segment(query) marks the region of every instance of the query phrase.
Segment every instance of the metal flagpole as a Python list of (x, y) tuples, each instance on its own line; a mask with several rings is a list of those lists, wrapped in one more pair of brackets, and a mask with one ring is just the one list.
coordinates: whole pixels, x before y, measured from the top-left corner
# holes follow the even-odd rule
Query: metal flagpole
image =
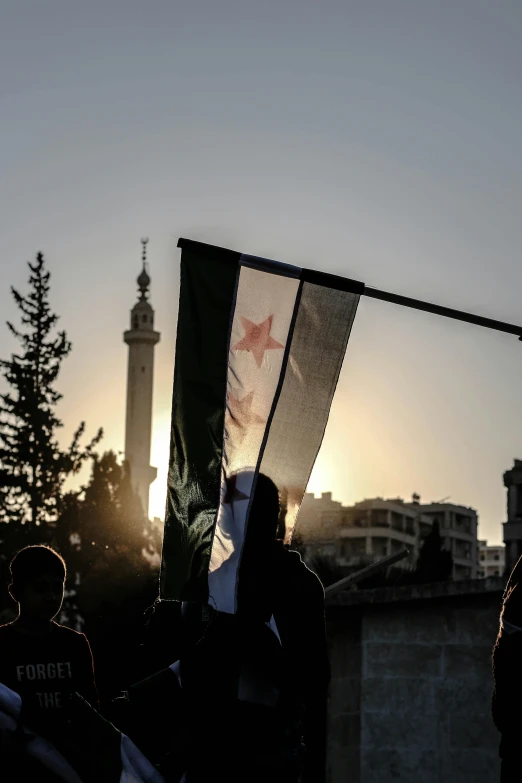
[(325, 598), (329, 598), (354, 584), (363, 580), (383, 570), (406, 557), (409, 553), (409, 549), (404, 549), (397, 553), (386, 557), (369, 565), (362, 569), (325, 588)]
[(471, 323), (480, 326), (516, 335), (522, 340), (522, 327), (515, 325), (454, 309), (391, 293), (365, 286), (363, 295), (376, 299), (393, 303), (461, 321)]
[[(327, 285), (333, 288), (349, 291), (372, 298), (427, 312), (510, 334), (518, 336), (522, 341), (522, 326), (519, 326), (431, 303), (381, 290), (367, 286), (361, 282), (328, 273), (319, 272), (302, 269), (301, 278), (319, 285)], [(211, 251), (223, 251), (239, 257), (238, 253), (219, 247), (183, 238), (179, 238), (177, 246), (181, 248), (197, 247), (200, 252)]]

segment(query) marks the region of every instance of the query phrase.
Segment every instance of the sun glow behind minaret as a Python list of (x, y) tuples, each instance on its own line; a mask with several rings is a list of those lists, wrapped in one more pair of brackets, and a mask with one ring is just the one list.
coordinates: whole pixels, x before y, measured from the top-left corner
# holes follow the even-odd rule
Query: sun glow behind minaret
[(155, 415), (153, 426), (153, 434), (151, 448), (151, 462), (158, 467), (157, 477), (150, 487), (149, 513), (150, 519), (157, 517), (164, 521), (166, 499), (168, 468), (170, 448), (170, 418), (171, 414), (170, 410), (163, 410)]

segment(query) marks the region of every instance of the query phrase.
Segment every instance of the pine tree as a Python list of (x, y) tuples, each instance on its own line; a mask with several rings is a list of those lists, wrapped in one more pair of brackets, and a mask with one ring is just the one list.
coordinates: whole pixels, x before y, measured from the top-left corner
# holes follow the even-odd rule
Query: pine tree
[[(52, 312), (49, 304), (50, 274), (46, 269), (43, 254), (39, 253), (34, 264), (30, 263), (29, 292), (25, 297), (12, 287), (13, 297), (21, 313), (21, 328), (17, 329), (11, 322), (7, 323), (9, 330), (21, 345), (21, 352), (12, 355), (10, 361), (0, 360), (0, 366), (10, 391), (0, 396), (0, 522), (9, 524), (9, 533), (20, 532), (22, 525), (28, 541), (37, 527), (39, 540), (53, 528), (60, 513), (64, 484), (68, 477), (78, 472), (84, 462), (92, 456), (94, 447), (102, 437), (102, 430), (85, 446), (80, 445), (85, 428), (84, 422), (79, 425), (68, 448), (61, 449), (56, 436), (62, 424), (56, 413), (56, 407), (62, 395), (54, 388), (63, 360), (70, 352), (71, 346), (64, 331), (54, 333), (58, 316)], [(3, 530), (0, 536), (5, 542), (6, 528), (2, 525)]]
[(133, 569), (139, 570), (144, 558), (143, 551), (149, 559), (157, 553), (160, 543), (160, 537), (143, 511), (139, 497), (132, 487), (130, 469), (128, 463), (119, 464), (115, 452), (109, 451), (100, 456), (92, 455), (92, 472), (88, 485), (82, 489), (76, 506), (73, 502), (69, 506), (69, 513), (60, 520), (61, 535), (78, 535), (81, 541), (81, 568), (88, 570), (94, 565), (101, 568), (101, 562), (106, 560), (112, 564), (121, 555)]

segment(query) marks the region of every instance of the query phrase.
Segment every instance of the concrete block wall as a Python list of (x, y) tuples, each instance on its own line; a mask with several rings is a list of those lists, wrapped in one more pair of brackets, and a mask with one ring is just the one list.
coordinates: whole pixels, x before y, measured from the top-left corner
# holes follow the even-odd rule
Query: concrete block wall
[(491, 653), (498, 627), (501, 584), (492, 584), (486, 592), (483, 584), (469, 583), (467, 594), (461, 587), (455, 594), (441, 594), (440, 586), (430, 595), (429, 587), (408, 598), (411, 588), (394, 591), (368, 591), (368, 603), (361, 594), (328, 611), (332, 674), (329, 713), (329, 739), (328, 770), (330, 783), (494, 783), (499, 780), (498, 735), (491, 721)]
[(342, 780), (348, 783), (360, 783), (361, 745), (361, 701), (362, 671), (361, 620), (360, 613), (356, 610), (350, 614), (348, 624), (345, 617), (341, 616), (339, 626), (335, 627), (337, 623), (330, 623), (330, 660), (332, 672), (332, 683), (330, 688), (328, 716), (328, 783), (338, 783)]

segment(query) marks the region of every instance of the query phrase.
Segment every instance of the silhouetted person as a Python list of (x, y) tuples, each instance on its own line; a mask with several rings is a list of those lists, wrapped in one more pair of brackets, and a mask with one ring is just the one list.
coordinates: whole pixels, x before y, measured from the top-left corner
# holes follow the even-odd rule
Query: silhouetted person
[[(277, 486), (261, 473), (258, 477), (249, 522), (249, 534), (245, 546), (240, 578), (250, 584), (249, 592), (240, 593), (239, 612), (246, 608), (244, 604), (261, 602), (260, 610), (265, 621), (273, 615), (281, 639), (284, 664), (283, 697), (289, 704), (299, 705), (303, 738), (306, 751), (302, 775), (303, 783), (321, 783), (325, 780), (326, 757), (326, 724), (327, 694), (330, 676), (325, 624), (324, 589), (318, 577), (304, 563), (299, 554), (284, 545), (285, 528)], [(256, 590), (255, 579), (260, 588)]]
[(522, 762), (520, 754), (520, 746), (522, 734), (522, 558), (520, 558), (511, 574), (504, 592), (499, 631), (493, 652), (493, 668), (494, 686), (492, 706), (493, 719), (501, 737), (499, 753), (502, 760), (501, 773), (501, 783), (519, 783), (522, 778)]
[(302, 779), (303, 783), (320, 783), (325, 780), (326, 760), (326, 737), (327, 699), (330, 674), (326, 637), (324, 609), (324, 589), (316, 575), (308, 569), (297, 552), (285, 548), (281, 542), (276, 542), (271, 562), (277, 586), (273, 613), (281, 639), (285, 662), (286, 691), (291, 694), (292, 699), (302, 704), (303, 710), (302, 720), (303, 738), (306, 750)]
[[(324, 615), (324, 591), (318, 578), (306, 567), (297, 553), (290, 551), (277, 539), (280, 511), (278, 490), (269, 478), (259, 475), (250, 512), (239, 577), (237, 614), (233, 615), (212, 611), (203, 637), (191, 650), (188, 646), (176, 664), (130, 689), (130, 702), (136, 714), (148, 716), (148, 736), (143, 735), (143, 750), (157, 759), (170, 736), (171, 748), (163, 756), (160, 768), (167, 780), (178, 781), (181, 773), (186, 772), (186, 783), (206, 783), (210, 780), (226, 779), (230, 783), (297, 783), (298, 778), (309, 783), (320, 783), (325, 779), (326, 701), (329, 674)], [(193, 642), (199, 632), (198, 607), (194, 606)], [(132, 737), (140, 746), (140, 737)]]
[[(170, 698), (169, 689), (172, 684), (170, 676), (163, 676), (170, 665), (181, 658), (185, 659), (193, 653), (195, 646), (204, 635), (212, 610), (208, 605), (159, 599), (145, 612), (145, 625), (138, 663), (135, 668), (137, 684), (146, 683), (144, 690), (146, 696), (142, 705), (139, 697), (134, 696), (132, 704), (127, 691), (108, 705), (108, 719), (132, 739), (148, 757), (155, 759), (163, 756), (167, 747), (170, 757), (176, 752), (173, 737), (180, 728), (177, 721), (176, 708), (169, 709), (166, 716), (150, 715), (151, 710), (157, 712), (153, 703), (156, 698), (162, 702)], [(132, 693), (136, 695), (136, 687), (131, 686)], [(143, 692), (140, 686), (137, 691)]]
[(145, 627), (143, 633), (136, 679), (144, 679), (186, 655), (203, 636), (208, 623), (210, 607), (206, 604), (157, 599), (151, 607), (145, 612)]
[[(60, 625), (54, 621), (62, 606), (66, 573), (65, 562), (59, 554), (47, 546), (31, 546), (23, 549), (14, 557), (10, 565), (11, 583), (8, 591), (18, 605), (18, 617), (12, 622), (0, 627), (0, 682), (22, 697), (21, 722), (54, 743), (64, 736), (67, 725), (67, 706), (71, 694), (77, 692), (96, 708), (98, 702), (91, 651), (86, 635)], [(43, 770), (36, 779), (47, 780)]]

